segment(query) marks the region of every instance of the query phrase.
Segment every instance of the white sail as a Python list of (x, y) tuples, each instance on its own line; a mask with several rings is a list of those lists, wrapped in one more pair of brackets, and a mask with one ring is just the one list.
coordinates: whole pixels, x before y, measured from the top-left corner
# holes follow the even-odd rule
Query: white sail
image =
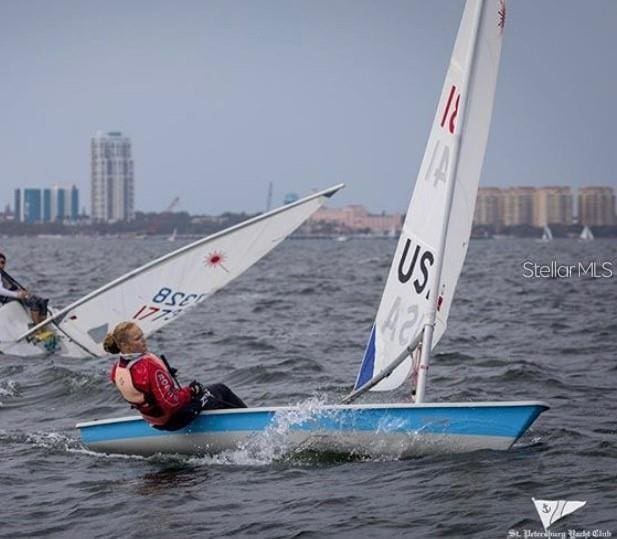
[(580, 238), (581, 240), (590, 241), (588, 240), (593, 240), (594, 238), (593, 234), (589, 226), (585, 226), (581, 233)]
[[(363, 385), (401, 353), (420, 332), (432, 305), (437, 305), (436, 322), (432, 344), (436, 344), (444, 332), (456, 285), (468, 247), (478, 186), (490, 124), (505, 21), (505, 3), (501, 0), (468, 0), (465, 8), (424, 156), (385, 288), (356, 383), (356, 388)], [(372, 390), (390, 390), (399, 386), (409, 374), (412, 360), (406, 360), (388, 377), (375, 386)], [(444, 225), (447, 229), (440, 283), (436, 291), (430, 290), (430, 284), (434, 279)], [(450, 199), (448, 186), (455, 181)]]
[(102, 342), (107, 332), (120, 321), (133, 320), (139, 324), (145, 335), (149, 335), (186, 313), (258, 261), (296, 229), (331, 196), (341, 188), (341, 184), (249, 220), (186, 246), (132, 271), (91, 293), (58, 312), (50, 319), (17, 338), (17, 342), (24, 339), (52, 321), (60, 332), (65, 334), (93, 356), (103, 356)]
[[(18, 301), (10, 301), (0, 307), (0, 352), (4, 352), (19, 356), (38, 356), (53, 353), (67, 357), (84, 357), (84, 350), (61, 333), (46, 332), (46, 338), (34, 338), (29, 341), (22, 341), (16, 344), (15, 340), (26, 331), (32, 323), (30, 312)], [(48, 311), (53, 314), (54, 309), (49, 306)]]
[(551, 229), (546, 225), (545, 224), (543, 231), (542, 241), (552, 241), (553, 239), (553, 237)]

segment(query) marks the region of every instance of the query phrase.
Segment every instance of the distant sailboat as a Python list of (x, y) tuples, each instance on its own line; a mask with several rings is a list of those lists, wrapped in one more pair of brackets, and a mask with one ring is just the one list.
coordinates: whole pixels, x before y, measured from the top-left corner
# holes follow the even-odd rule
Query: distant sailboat
[(176, 240), (177, 236), (177, 230), (178, 229), (174, 228), (172, 234), (168, 237), (168, 241), (173, 242)]
[(543, 242), (548, 242), (553, 240), (553, 235), (551, 230), (546, 224), (544, 227), (542, 238), (541, 238)]
[(590, 228), (586, 225), (583, 229), (580, 235), (580, 240), (586, 241), (590, 241), (595, 239), (593, 234)]

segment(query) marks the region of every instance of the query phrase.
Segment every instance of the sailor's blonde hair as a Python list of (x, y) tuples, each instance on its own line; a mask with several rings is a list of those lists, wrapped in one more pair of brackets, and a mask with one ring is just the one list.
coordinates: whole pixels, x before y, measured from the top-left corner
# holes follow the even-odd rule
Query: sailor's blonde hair
[(117, 354), (121, 352), (122, 344), (126, 343), (128, 339), (128, 332), (133, 328), (139, 326), (135, 323), (130, 321), (125, 321), (116, 325), (112, 331), (106, 335), (103, 343), (103, 347), (105, 351), (111, 354)]

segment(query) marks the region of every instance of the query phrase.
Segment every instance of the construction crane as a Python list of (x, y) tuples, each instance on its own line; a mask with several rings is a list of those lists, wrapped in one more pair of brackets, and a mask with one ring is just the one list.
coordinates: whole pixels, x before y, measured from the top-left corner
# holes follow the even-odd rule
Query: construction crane
[(180, 201), (180, 200), (179, 196), (176, 196), (166, 209), (165, 211), (164, 209), (164, 213), (171, 213), (173, 209), (177, 206)]
[(157, 214), (151, 219), (146, 232), (151, 235), (155, 234), (168, 233), (167, 229), (172, 226), (168, 224), (172, 218), (172, 211), (177, 206), (180, 201), (179, 196), (176, 196), (163, 212)]

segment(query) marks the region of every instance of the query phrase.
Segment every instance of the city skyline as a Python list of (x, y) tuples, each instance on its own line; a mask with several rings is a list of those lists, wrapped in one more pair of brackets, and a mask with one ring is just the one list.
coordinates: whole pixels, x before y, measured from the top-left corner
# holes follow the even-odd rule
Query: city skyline
[[(500, 200), (510, 195), (520, 196), (520, 192), (527, 192), (531, 198), (539, 199), (529, 204), (542, 205), (542, 209), (530, 206), (528, 210), (529, 217), (523, 220), (527, 224), (540, 226), (551, 223), (550, 218), (545, 222), (547, 215), (566, 215), (563, 219), (552, 220), (553, 223), (579, 220), (581, 212), (581, 199), (590, 198), (592, 204), (597, 205), (599, 199), (604, 199), (601, 204), (603, 214), (610, 213), (617, 221), (617, 197), (614, 193), (617, 189), (611, 186), (582, 186), (578, 188), (550, 185), (533, 187), (533, 186), (518, 185), (504, 187), (480, 186), (476, 199), (474, 224), (491, 224), (498, 217), (503, 220), (503, 214), (507, 211)], [(406, 212), (396, 212), (374, 211), (369, 205), (355, 202), (344, 204), (327, 204), (316, 215), (334, 215), (340, 212), (347, 215), (344, 219), (352, 219), (357, 215), (397, 217), (404, 216)], [(7, 203), (1, 207), (10, 209), (15, 215), (17, 206), (17, 191), (40, 191), (41, 195), (51, 188), (31, 187), (14, 189), (13, 205)], [(169, 213), (173, 210), (181, 212), (186, 210), (175, 210), (180, 198), (176, 198), (168, 207), (160, 211), (146, 211), (136, 208), (131, 213), (133, 219), (135, 212), (148, 213)], [(232, 208), (223, 208), (216, 214), (196, 213), (185, 212), (193, 216), (212, 216), (228, 213), (247, 213), (242, 210), (236, 210)], [(287, 193), (283, 199), (275, 205), (279, 206), (293, 202), (299, 198), (296, 193)], [(78, 215), (82, 218), (92, 218), (92, 215), (82, 212)], [(94, 218), (99, 221), (120, 221), (123, 219), (106, 219)], [(51, 191), (61, 186), (56, 183), (52, 186)], [(79, 191), (73, 184), (72, 191)], [(562, 195), (566, 195), (567, 200), (563, 201)], [(551, 195), (557, 195), (557, 202)], [(264, 210), (258, 210), (254, 213), (259, 213)], [(606, 202), (607, 196), (610, 202)]]
[[(383, 5), (366, 1), (233, 3), (187, 2), (183, 11), (163, 2), (94, 5), (61, 0), (51, 5), (7, 0), (0, 28), (0, 61), (7, 67), (0, 95), (10, 105), (4, 113), (11, 128), (0, 134), (5, 153), (0, 200), (11, 202), (13, 188), (50, 184), (58, 178), (72, 178), (86, 201), (90, 196), (89, 140), (95, 131), (121, 131), (132, 139), (136, 168), (135, 209), (161, 212), (176, 195), (182, 200), (178, 208), (193, 214), (215, 214), (226, 209), (254, 212), (265, 209), (269, 182), (274, 182), (274, 201), (281, 201), (287, 192), (306, 193), (344, 180), (348, 186), (338, 197), (340, 204), (361, 203), (374, 211), (405, 212), (417, 173), (464, 3), (393, 2)], [(509, 3), (500, 75), (481, 185), (616, 185), (617, 157), (610, 147), (617, 113), (610, 105), (617, 88), (612, 62), (612, 37), (617, 17), (617, 3), (602, 0), (592, 3), (522, 0)]]
[(607, 186), (584, 186), (575, 191), (570, 186), (544, 186), (540, 187), (522, 186), (510, 186), (505, 188), (489, 187), (481, 187), (477, 192), (473, 224), (481, 226), (504, 227), (521, 225), (539, 227), (551, 225), (566, 225), (577, 224), (593, 226), (614, 226), (617, 220), (615, 189)]

